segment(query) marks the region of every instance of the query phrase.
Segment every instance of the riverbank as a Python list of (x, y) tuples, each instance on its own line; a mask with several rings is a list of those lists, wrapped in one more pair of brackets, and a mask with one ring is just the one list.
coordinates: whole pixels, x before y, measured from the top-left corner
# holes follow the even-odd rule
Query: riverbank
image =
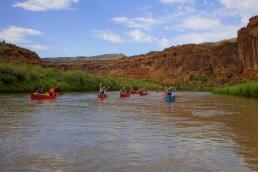
[(251, 97), (258, 98), (258, 81), (247, 81), (247, 82), (239, 84), (228, 86), (223, 87), (221, 88), (217, 88), (212, 91), (212, 93), (219, 94), (231, 95), (247, 97)]
[(54, 86), (58, 86), (59, 90), (63, 92), (90, 91), (95, 91), (99, 89), (99, 84), (101, 83), (106, 86), (110, 87), (110, 90), (118, 90), (122, 87), (146, 88), (151, 90), (155, 90), (160, 88), (160, 86), (152, 82), (144, 80), (136, 80), (120, 77), (119, 78), (104, 76), (96, 76), (83, 71), (62, 71), (52, 68), (43, 68), (39, 66), (23, 65), (13, 65), (4, 63), (0, 63), (0, 93), (14, 93), (31, 92), (37, 89), (39, 85), (44, 85), (46, 89)]

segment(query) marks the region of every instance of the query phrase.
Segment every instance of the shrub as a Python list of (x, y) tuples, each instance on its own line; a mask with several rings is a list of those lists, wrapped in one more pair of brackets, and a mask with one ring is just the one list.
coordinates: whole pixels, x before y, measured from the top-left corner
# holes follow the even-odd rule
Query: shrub
[(14, 66), (7, 64), (0, 64), (0, 92), (29, 92), (33, 91), (40, 85), (45, 85), (46, 90), (47, 89), (53, 86), (58, 86), (60, 91), (94, 91), (99, 89), (99, 83), (103, 83), (102, 85), (110, 86), (110, 90), (119, 90), (122, 86), (138, 88), (144, 87), (148, 89), (156, 89), (160, 86), (149, 81), (142, 81), (125, 78), (118, 78), (103, 76), (95, 76), (91, 74), (81, 71), (72, 71), (62, 72), (58, 70), (50, 68), (45, 68), (30, 66), (18, 65), (20, 66)]
[(212, 91), (213, 93), (220, 94), (226, 94), (240, 96), (250, 97), (254, 97), (258, 98), (258, 81), (249, 81), (247, 82), (235, 85), (227, 86), (221, 88), (217, 88)]

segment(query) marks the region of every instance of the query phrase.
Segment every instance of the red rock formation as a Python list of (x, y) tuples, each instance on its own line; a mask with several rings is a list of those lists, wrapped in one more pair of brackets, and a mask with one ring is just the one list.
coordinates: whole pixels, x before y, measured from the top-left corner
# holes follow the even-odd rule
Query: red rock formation
[(238, 38), (237, 38), (240, 61), (241, 61), (241, 66), (244, 72), (252, 71), (253, 70), (258, 71), (258, 16), (253, 16), (249, 21), (248, 25), (238, 31)]

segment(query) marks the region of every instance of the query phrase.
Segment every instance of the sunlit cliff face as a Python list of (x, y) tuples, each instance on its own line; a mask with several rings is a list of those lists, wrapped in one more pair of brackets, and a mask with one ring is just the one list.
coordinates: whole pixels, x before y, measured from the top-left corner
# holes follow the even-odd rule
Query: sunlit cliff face
[(239, 55), (244, 72), (249, 72), (247, 71), (253, 70), (258, 71), (258, 16), (253, 16), (249, 21), (248, 25), (238, 31), (238, 42), (237, 40), (238, 45)]

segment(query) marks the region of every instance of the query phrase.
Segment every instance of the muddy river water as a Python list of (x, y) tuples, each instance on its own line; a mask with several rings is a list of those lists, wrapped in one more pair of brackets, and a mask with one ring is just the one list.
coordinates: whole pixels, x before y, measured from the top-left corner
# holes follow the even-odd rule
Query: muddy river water
[(67, 93), (58, 97), (54, 100), (32, 101), (28, 94), (0, 94), (0, 171), (13, 172), (23, 171), (68, 172), (86, 171), (91, 172), (136, 172), (199, 171), (258, 171), (258, 100), (238, 97), (216, 95), (206, 92), (177, 92), (175, 103), (167, 103), (163, 101), (162, 93), (151, 92), (148, 96), (133, 95), (129, 98), (119, 98), (119, 92), (109, 92), (109, 97), (105, 100), (98, 100), (95, 93)]

